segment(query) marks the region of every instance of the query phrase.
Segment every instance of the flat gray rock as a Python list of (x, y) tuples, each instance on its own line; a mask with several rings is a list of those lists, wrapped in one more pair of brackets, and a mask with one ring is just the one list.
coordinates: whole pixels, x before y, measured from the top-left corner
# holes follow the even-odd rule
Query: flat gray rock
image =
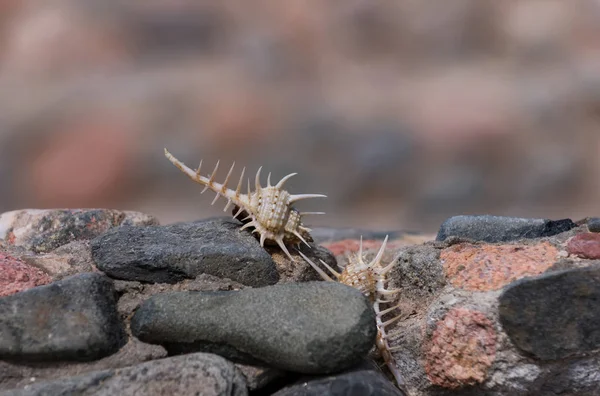
[(44, 382), (0, 393), (3, 396), (68, 396), (72, 395), (85, 396), (89, 395), (100, 396), (130, 395), (159, 396), (191, 395), (214, 396), (247, 396), (248, 392), (244, 378), (241, 373), (233, 364), (222, 357), (210, 354), (198, 353), (156, 360), (124, 368), (99, 371), (79, 376)]
[(274, 368), (304, 373), (326, 373), (342, 370), (355, 364), (367, 355), (374, 344), (376, 333), (375, 314), (367, 299), (356, 289), (336, 282), (312, 282), (283, 284), (261, 288), (218, 292), (175, 292), (156, 295), (145, 301), (134, 314), (131, 323), (132, 333), (143, 342), (161, 344), (171, 353), (187, 353), (198, 350), (218, 353), (234, 361), (252, 364), (263, 363)]
[(516, 281), (507, 287), (499, 298), (499, 318), (504, 330), (517, 347), (539, 359), (548, 360), (561, 359), (594, 351), (600, 348), (600, 310), (598, 304), (600, 300), (600, 266), (571, 269)]
[(435, 240), (442, 241), (452, 236), (491, 243), (511, 241), (526, 238), (538, 238), (551, 236), (568, 231), (577, 225), (569, 219), (556, 220), (523, 218), (483, 215), (478, 216), (468, 215), (456, 216), (447, 219), (441, 226)]
[(248, 286), (257, 287), (275, 284), (280, 279), (277, 269), (271, 257), (260, 245), (250, 231), (240, 231), (240, 223), (234, 220), (220, 218), (188, 223), (182, 223), (164, 226), (130, 227), (121, 227), (110, 231), (92, 241), (92, 257), (98, 268), (111, 277), (117, 279), (156, 283), (176, 283), (187, 278), (192, 279), (203, 273), (232, 280)]
[(46, 285), (32, 288), (0, 299), (0, 359), (26, 361), (95, 360), (112, 354), (125, 344), (126, 336), (117, 311), (117, 303), (112, 280), (100, 273), (83, 273)]

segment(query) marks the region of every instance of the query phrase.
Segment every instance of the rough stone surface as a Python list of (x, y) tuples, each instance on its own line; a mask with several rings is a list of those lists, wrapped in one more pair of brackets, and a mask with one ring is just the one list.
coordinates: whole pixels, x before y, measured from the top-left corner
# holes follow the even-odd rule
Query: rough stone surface
[(116, 370), (108, 370), (90, 373), (84, 375), (30, 385), (20, 389), (4, 392), (2, 396), (83, 395), (105, 396), (122, 395), (138, 395), (159, 396), (200, 394), (208, 396), (246, 396), (248, 392), (243, 375), (232, 363), (219, 356), (210, 354), (198, 353), (187, 355), (167, 358), (144, 363)]
[(0, 359), (26, 361), (94, 360), (115, 353), (126, 341), (122, 324), (118, 316), (115, 292), (112, 281), (105, 276), (97, 273), (85, 273), (43, 286), (38, 287), (0, 299)]
[(90, 240), (102, 234), (112, 228), (124, 225), (140, 225), (159, 224), (156, 219), (143, 213), (102, 209), (56, 209), (42, 210), (28, 209), (2, 213), (0, 217), (0, 239), (5, 239), (10, 245), (21, 246), (36, 253), (46, 253), (70, 242), (81, 240)]
[(233, 280), (248, 286), (257, 287), (274, 284), (280, 279), (276, 267), (271, 257), (260, 245), (250, 231), (240, 231), (239, 223), (234, 220), (224, 219), (210, 219), (203, 221), (162, 226), (134, 227), (122, 227), (112, 230), (92, 241), (92, 256), (98, 268), (110, 276), (117, 279), (159, 283), (172, 283), (195, 277), (204, 273)]
[(379, 372), (372, 369), (362, 369), (360, 370), (354, 370), (324, 377), (310, 378), (304, 378), (297, 383), (283, 388), (273, 394), (273, 396), (344, 396), (348, 395), (365, 396), (408, 396), (397, 388), (384, 376)]
[[(323, 244), (336, 256), (340, 256), (354, 254), (358, 252), (360, 248), (360, 237), (357, 239), (346, 239)], [(386, 250), (394, 250), (406, 246), (419, 244), (433, 239), (428, 236), (414, 235), (405, 235), (395, 239), (389, 239), (386, 246)], [(362, 243), (364, 251), (369, 250), (375, 250), (379, 249), (385, 236), (380, 239), (367, 239), (363, 237)]]
[(432, 246), (426, 245), (401, 248), (395, 257), (397, 257), (397, 262), (395, 266), (389, 274), (389, 279), (393, 281), (393, 288), (400, 288), (402, 291), (402, 297), (414, 301), (422, 301), (436, 295), (446, 283), (443, 270), (439, 260), (440, 250)]
[(76, 361), (48, 362), (35, 364), (18, 362), (0, 361), (0, 391), (19, 388), (32, 384), (32, 377), (36, 382), (51, 381), (58, 378), (77, 376), (91, 372), (125, 367), (151, 360), (164, 358), (168, 354), (162, 346), (143, 343), (134, 337), (130, 337), (128, 343), (115, 353), (100, 359), (92, 361), (80, 362)]
[(154, 296), (143, 303), (133, 316), (131, 323), (132, 333), (144, 342), (162, 344), (172, 353), (184, 353), (193, 350), (216, 351), (233, 360), (248, 363), (245, 359), (249, 356), (276, 368), (303, 373), (325, 373), (344, 369), (353, 365), (366, 356), (374, 344), (376, 332), (374, 311), (364, 296), (357, 290), (341, 284), (329, 282), (306, 282), (276, 285), (267, 287), (229, 292), (191, 292), (169, 293)]
[(45, 253), (36, 253), (29, 251), (20, 251), (19, 257), (26, 262), (42, 269), (55, 280), (59, 280), (78, 273), (89, 272), (99, 272), (92, 259), (91, 254), (90, 242), (86, 240), (82, 241), (74, 241), (61, 246), (51, 252)]
[(559, 250), (547, 242), (543, 242), (535, 245), (479, 245), (467, 243), (462, 243), (451, 246), (442, 250), (440, 257), (446, 275), (452, 285), (465, 290), (482, 291), (497, 290), (514, 281), (523, 277), (538, 275), (550, 268), (558, 259)]
[(457, 388), (467, 385), (482, 383), (486, 378), (488, 370), (494, 361), (496, 353), (496, 342), (497, 336), (492, 323), (482, 312), (464, 308), (453, 308), (437, 323), (430, 341), (425, 347), (426, 371), (428, 377), (433, 384), (447, 388)]
[(277, 379), (283, 378), (286, 374), (284, 371), (269, 367), (252, 366), (236, 363), (235, 365), (241, 372), (245, 378), (247, 387), (249, 391), (254, 391), (263, 388)]
[(43, 285), (51, 282), (52, 280), (50, 276), (40, 269), (27, 264), (19, 259), (0, 251), (0, 297), (6, 296), (29, 289), (33, 287)]
[(600, 357), (596, 355), (586, 359), (578, 360), (566, 363), (557, 370), (549, 371), (540, 382), (541, 386), (532, 392), (539, 395), (558, 396), (566, 395), (581, 396), (595, 396), (599, 394), (600, 386)]
[(567, 248), (568, 253), (585, 259), (600, 259), (600, 234), (594, 233), (581, 233), (576, 235), (568, 241)]
[[(279, 274), (280, 279), (278, 283), (299, 282), (322, 280), (321, 276), (294, 250), (290, 252), (295, 259), (294, 263), (278, 247), (266, 247), (267, 252), (271, 255)], [(337, 263), (335, 256), (327, 249), (321, 246), (312, 244), (310, 248), (301, 243), (299, 250), (309, 258), (313, 262), (318, 263), (322, 260), (336, 270), (341, 271)]]
[(571, 269), (542, 275), (531, 279), (523, 279), (508, 286), (499, 298), (499, 318), (504, 330), (515, 346), (541, 360), (550, 360), (561, 359), (580, 354), (587, 353), (600, 348), (600, 311), (597, 304), (600, 299), (600, 267), (597, 265), (592, 267)]
[(552, 236), (569, 230), (577, 226), (569, 219), (556, 220), (519, 218), (485, 215), (476, 216), (466, 215), (461, 216), (455, 216), (448, 219), (440, 226), (436, 240), (443, 241), (452, 236), (491, 243), (504, 242), (525, 238), (529, 239)]

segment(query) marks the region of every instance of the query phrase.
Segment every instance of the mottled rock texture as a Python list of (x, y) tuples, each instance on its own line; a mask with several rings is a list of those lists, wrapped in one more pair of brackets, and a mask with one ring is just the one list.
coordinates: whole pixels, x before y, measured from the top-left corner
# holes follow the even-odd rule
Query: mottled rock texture
[(117, 395), (135, 395), (139, 394), (157, 396), (196, 394), (211, 396), (246, 396), (248, 392), (244, 378), (239, 370), (230, 362), (218, 356), (210, 354), (197, 353), (188, 355), (161, 359), (124, 368), (89, 373), (84, 375), (26, 386), (22, 389), (4, 392), (5, 396), (81, 395), (83, 396), (92, 395), (110, 396)]
[(46, 253), (70, 242), (84, 240), (90, 240), (104, 233), (112, 228), (125, 225), (141, 225), (158, 224), (157, 220), (151, 216), (138, 212), (122, 211), (103, 209), (54, 209), (42, 210), (28, 209), (2, 213), (0, 217), (0, 239), (6, 240), (9, 245), (19, 246), (36, 253)]
[(453, 286), (467, 290), (480, 291), (497, 290), (522, 277), (537, 275), (544, 272), (557, 261), (559, 252), (557, 248), (546, 242), (526, 246), (518, 245), (488, 245), (458, 244), (442, 250), (440, 257), (447, 278)]
[(0, 251), (0, 297), (6, 296), (29, 289), (30, 288), (46, 284), (52, 281), (51, 277), (39, 268), (29, 265), (19, 259)]

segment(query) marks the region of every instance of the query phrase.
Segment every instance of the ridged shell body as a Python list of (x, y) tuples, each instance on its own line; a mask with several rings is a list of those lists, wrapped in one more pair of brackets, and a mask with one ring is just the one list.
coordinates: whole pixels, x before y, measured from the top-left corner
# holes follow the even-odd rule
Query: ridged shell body
[(253, 215), (259, 228), (271, 234), (276, 235), (283, 229), (285, 234), (284, 240), (299, 240), (293, 233), (298, 231), (302, 225), (299, 212), (290, 206), (290, 195), (287, 191), (279, 189), (275, 187), (267, 187), (252, 195), (251, 200), (250, 207), (255, 209)]
[(361, 291), (372, 302), (374, 302), (376, 297), (376, 275), (372, 268), (369, 267), (360, 261), (357, 256), (349, 259), (349, 262), (339, 276), (338, 281), (342, 283), (353, 287)]
[(307, 212), (301, 213), (291, 205), (300, 200), (310, 198), (327, 197), (321, 194), (291, 194), (282, 188), (284, 183), (296, 173), (285, 176), (275, 186), (271, 186), (269, 174), (266, 188), (260, 185), (260, 167), (255, 178), (255, 190), (251, 192), (249, 178), (247, 193), (242, 195), (241, 190), (245, 167), (243, 170), (236, 190), (232, 190), (226, 187), (234, 167), (234, 165), (230, 169), (223, 184), (213, 181), (219, 165), (218, 161), (210, 177), (205, 177), (200, 174), (201, 164), (195, 172), (173, 156), (165, 148), (165, 156), (184, 173), (196, 182), (205, 186), (203, 193), (209, 188), (217, 194), (212, 203), (213, 205), (220, 196), (228, 200), (224, 212), (232, 203), (237, 208), (234, 218), (244, 214), (242, 230), (254, 226), (253, 232), (259, 233), (261, 247), (268, 240), (278, 245), (292, 261), (294, 260), (286, 247), (287, 244), (304, 242), (310, 247), (307, 241), (311, 241), (310, 229), (302, 225), (302, 214), (323, 214), (319, 212)]

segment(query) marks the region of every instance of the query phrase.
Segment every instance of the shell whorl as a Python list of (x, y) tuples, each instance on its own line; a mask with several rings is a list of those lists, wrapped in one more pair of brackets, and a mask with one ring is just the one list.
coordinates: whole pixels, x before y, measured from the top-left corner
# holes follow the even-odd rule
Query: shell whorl
[(256, 173), (254, 191), (251, 190), (249, 177), (246, 194), (242, 194), (243, 181), (245, 170), (244, 166), (236, 190), (231, 190), (228, 186), (235, 164), (231, 166), (223, 183), (216, 182), (215, 178), (219, 165), (218, 161), (211, 175), (207, 177), (201, 175), (202, 160), (195, 171), (174, 157), (166, 148), (165, 155), (173, 164), (194, 181), (205, 186), (201, 193), (209, 189), (216, 193), (212, 206), (220, 196), (228, 200), (224, 212), (233, 204), (237, 209), (232, 217), (237, 219), (240, 215), (244, 214), (242, 230), (253, 227), (253, 233), (258, 233), (261, 247), (266, 241), (275, 242), (293, 262), (294, 260), (285, 244), (302, 242), (311, 247), (307, 241), (313, 241), (309, 234), (311, 229), (302, 225), (302, 216), (313, 214), (323, 214), (323, 212), (300, 212), (291, 205), (303, 199), (325, 197), (323, 194), (291, 194), (283, 188), (285, 182), (297, 173), (293, 173), (283, 177), (275, 186), (271, 185), (271, 174), (268, 175), (266, 188), (261, 186), (260, 175), (262, 168), (261, 166)]
[(398, 259), (396, 256), (386, 267), (381, 264), (388, 238), (386, 236), (378, 252), (371, 262), (365, 263), (363, 256), (363, 245), (361, 236), (358, 255), (350, 256), (347, 264), (341, 273), (337, 272), (321, 259), (321, 263), (333, 276), (329, 275), (301, 252), (299, 253), (319, 274), (325, 281), (338, 281), (361, 291), (372, 302), (376, 317), (377, 332), (376, 345), (387, 367), (394, 377), (399, 388), (409, 395), (405, 381), (398, 368), (391, 352), (395, 349), (390, 347), (388, 340), (389, 335), (385, 328), (398, 320), (402, 317), (399, 315), (384, 321), (383, 316), (397, 309), (399, 305), (393, 306), (382, 310), (380, 305), (392, 303), (388, 298), (394, 297), (400, 290), (396, 289), (392, 290), (386, 288), (386, 276), (393, 268)]

